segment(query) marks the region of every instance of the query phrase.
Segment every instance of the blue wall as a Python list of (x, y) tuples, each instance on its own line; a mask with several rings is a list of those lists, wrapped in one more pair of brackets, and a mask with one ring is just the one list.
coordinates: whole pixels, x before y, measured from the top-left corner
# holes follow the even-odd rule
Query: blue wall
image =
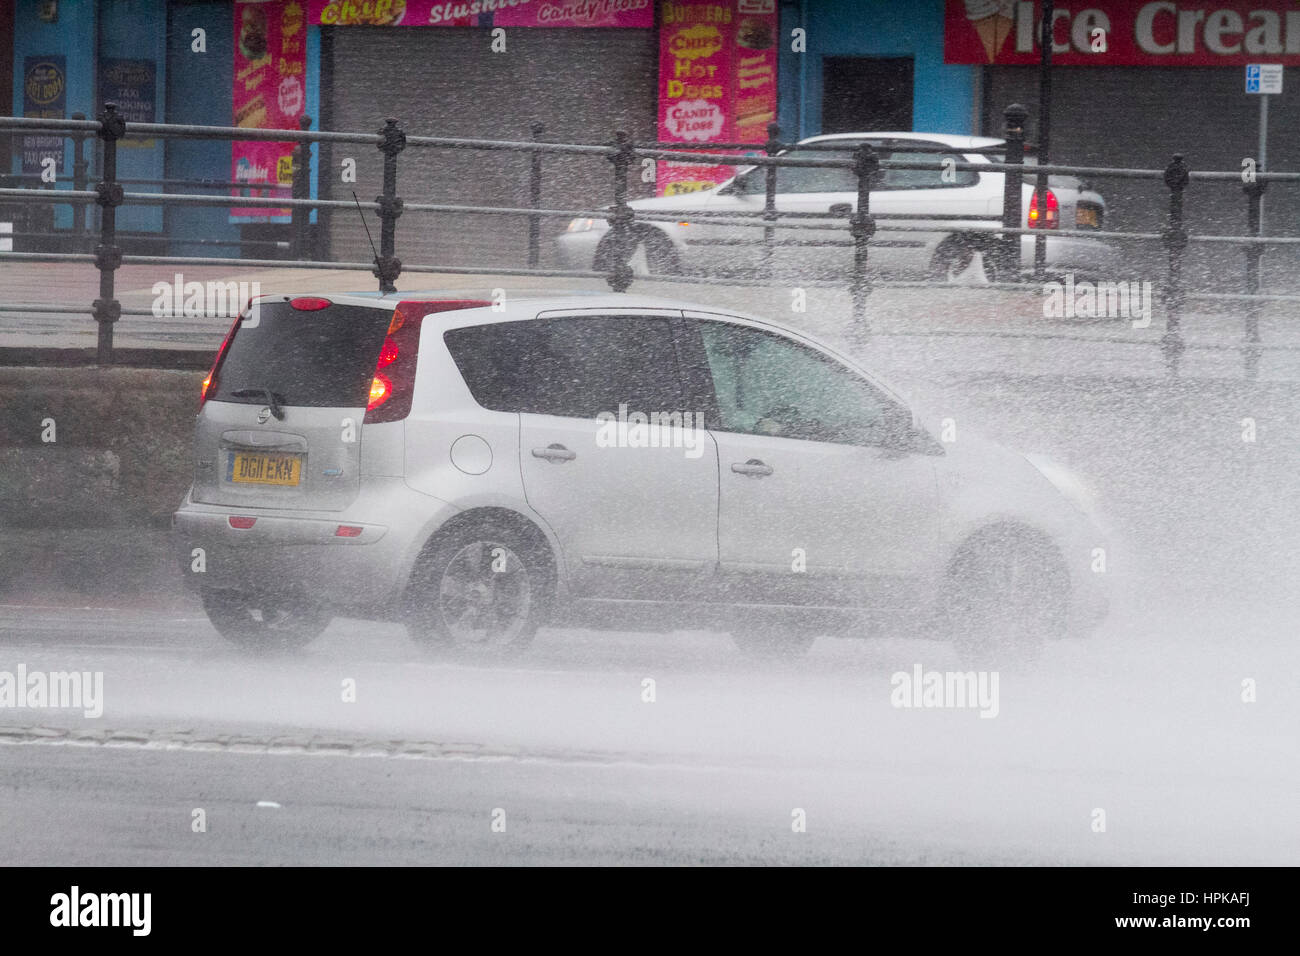
[[(112, 58), (148, 60), (155, 64), (155, 122), (169, 122), (165, 108), (167, 77), (165, 44), (166, 24), (165, 0), (114, 0), (99, 6), (99, 61)], [(122, 179), (161, 179), (164, 174), (164, 141), (154, 139), (151, 146), (137, 145), (147, 141), (131, 138), (118, 143), (118, 176)], [(162, 232), (164, 211), (161, 207), (125, 205), (118, 210), (117, 225), (120, 230), (139, 232)], [(156, 184), (128, 184), (127, 192), (161, 192), (163, 187)]]
[[(914, 57), (913, 124), (918, 132), (971, 133), (977, 67), (943, 64), (944, 0), (782, 0), (781, 8), (780, 119), (784, 138), (800, 138), (821, 133), (823, 57), (832, 56)], [(791, 29), (801, 26), (807, 31), (807, 53), (791, 53)]]
[[(172, 70), (169, 94), (170, 122), (222, 126), (232, 125), (233, 39), (233, 4), (224, 2), (172, 5), (168, 49)], [(186, 239), (222, 240), (234, 243), (239, 239), (239, 228), (227, 222), (227, 207), (205, 207), (173, 206), (167, 210), (167, 231), (172, 240), (170, 254), (185, 256), (237, 256), (238, 245), (207, 245), (187, 243)], [(173, 139), (168, 147), (167, 178), (230, 181), (231, 149), (225, 141)], [(206, 35), (206, 53), (196, 53), (191, 50), (193, 29), (202, 28)], [(177, 190), (219, 196), (222, 191), (178, 186)]]

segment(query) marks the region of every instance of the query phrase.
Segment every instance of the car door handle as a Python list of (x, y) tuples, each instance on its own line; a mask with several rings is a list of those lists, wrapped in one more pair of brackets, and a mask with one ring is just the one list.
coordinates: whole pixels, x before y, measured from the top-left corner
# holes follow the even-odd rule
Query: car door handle
[(833, 203), (829, 208), (828, 212), (833, 215), (842, 216), (847, 216), (853, 214), (853, 208), (851, 203)]
[(735, 473), (745, 475), (751, 477), (764, 477), (773, 474), (774, 469), (757, 459), (751, 459), (747, 462), (743, 463), (732, 463), (731, 470)]
[(547, 460), (553, 462), (562, 462), (574, 460), (577, 454), (560, 444), (553, 444), (543, 448), (532, 448), (533, 457)]

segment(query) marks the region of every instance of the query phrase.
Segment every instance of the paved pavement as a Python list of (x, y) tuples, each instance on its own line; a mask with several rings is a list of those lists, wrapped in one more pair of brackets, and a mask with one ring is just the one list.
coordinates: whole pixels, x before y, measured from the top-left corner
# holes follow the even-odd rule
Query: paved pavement
[[(1036, 288), (1020, 292), (970, 286), (939, 289), (877, 288), (868, 303), (873, 340), (864, 347), (873, 359), (915, 368), (940, 367), (980, 370), (1158, 377), (1165, 373), (1158, 344), (1165, 322), (1158, 303), (1150, 328), (1134, 328), (1128, 319), (1061, 319), (1044, 317), (1044, 294)], [(4, 262), (0, 264), (0, 304), (44, 304), (84, 310), (65, 314), (0, 312), (0, 346), (91, 347), (97, 330), (87, 311), (98, 293), (97, 271), (83, 263)], [(807, 288), (805, 311), (795, 311), (796, 287), (789, 285), (755, 288), (687, 282), (637, 281), (630, 293), (663, 296), (766, 315), (835, 339), (851, 331), (849, 296), (841, 290)], [(1242, 376), (1243, 306), (1194, 304), (1181, 325), (1189, 348), (1183, 368), (1188, 377), (1235, 378)], [(202, 266), (183, 270), (184, 281), (256, 282), (263, 292), (374, 290), (376, 280), (366, 271), (244, 268), (233, 266)], [(573, 291), (608, 292), (604, 281), (497, 276), (407, 274), (398, 281), (402, 290), (433, 289), (455, 294), (489, 297), (496, 288), (509, 295), (531, 295)], [(221, 318), (124, 316), (114, 332), (120, 347), (216, 348), (229, 323)], [(1259, 324), (1265, 349), (1259, 372), (1264, 379), (1300, 380), (1300, 325), (1293, 320), (1294, 303), (1269, 303)], [(118, 296), (125, 308), (149, 309), (154, 304), (154, 282), (175, 282), (176, 267), (127, 265), (117, 273)]]

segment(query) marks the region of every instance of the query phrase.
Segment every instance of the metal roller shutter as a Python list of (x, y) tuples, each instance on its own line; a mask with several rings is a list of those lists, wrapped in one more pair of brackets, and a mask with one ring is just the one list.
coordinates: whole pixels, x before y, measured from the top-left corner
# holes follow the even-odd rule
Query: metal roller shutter
[[(352, 27), (331, 29), (324, 46), (332, 81), (326, 84), (325, 123), (333, 130), (378, 130), (387, 116), (398, 117), (407, 133), (527, 141), (533, 122), (546, 124), (543, 139), (571, 142), (607, 142), (620, 127), (642, 141), (654, 138), (658, 63), (654, 29), (516, 29), (508, 31), (506, 53), (492, 53), (489, 32), (481, 29)], [(407, 148), (398, 158), (398, 194), (404, 201), (506, 206), (528, 206), (528, 154)], [(407, 212), (397, 222), (397, 256), (407, 263), (473, 266), (526, 265), (527, 220), (514, 217)], [(598, 208), (611, 201), (612, 167), (604, 157), (545, 156), (543, 160), (543, 208)], [(377, 149), (334, 147), (321, 181), (330, 198), (350, 200), (353, 187), (363, 201), (373, 199), (382, 189), (382, 158)], [(327, 231), (333, 259), (368, 261), (372, 256), (357, 214), (335, 211)], [(356, 159), (357, 184), (341, 184), (338, 171), (345, 155)], [(549, 240), (566, 222), (542, 222), (543, 264), (549, 260)], [(654, 187), (633, 182), (633, 195), (649, 195)], [(376, 220), (370, 219), (377, 242)]]
[[(1243, 157), (1255, 157), (1258, 151), (1257, 98), (1245, 94), (1241, 68), (1062, 68), (1053, 72), (1052, 159), (1073, 165), (1164, 168), (1179, 151), (1193, 169), (1240, 170)], [(1107, 227), (1127, 231), (1159, 232), (1167, 223), (1168, 189), (1160, 181), (1109, 179), (1093, 183), (1107, 200)], [(1240, 183), (1215, 184), (1193, 181), (1186, 193), (1187, 224), (1194, 234), (1242, 234), (1246, 227), (1246, 202)], [(994, 67), (987, 72), (983, 129), (990, 135), (1001, 136), (1004, 124), (1001, 110), (1014, 101), (1030, 107), (1028, 137), (1036, 138), (1037, 72), (1034, 68)], [(1198, 286), (1231, 286), (1241, 281), (1242, 251), (1194, 243), (1189, 250), (1188, 279)], [(1300, 196), (1294, 189), (1274, 188), (1265, 199), (1265, 229), (1271, 235), (1295, 235)], [(1269, 133), (1270, 169), (1293, 170), (1300, 143), (1300, 129), (1275, 110)], [(1146, 243), (1131, 250), (1130, 261), (1150, 279), (1163, 275), (1166, 259), (1159, 243)], [(1273, 275), (1292, 255), (1276, 250), (1269, 253)]]

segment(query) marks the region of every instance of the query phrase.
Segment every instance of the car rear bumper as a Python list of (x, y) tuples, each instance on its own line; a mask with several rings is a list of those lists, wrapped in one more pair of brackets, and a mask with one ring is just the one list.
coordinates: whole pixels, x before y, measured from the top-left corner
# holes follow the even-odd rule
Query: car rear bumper
[[(1118, 250), (1102, 240), (1070, 236), (1057, 236), (1047, 235), (1045, 267), (1054, 274), (1063, 274), (1069, 272), (1106, 278), (1115, 277), (1121, 268), (1122, 259)], [(1021, 235), (1021, 268), (1030, 272), (1035, 267), (1036, 235)]]
[[(172, 545), (186, 583), (191, 588), (207, 587), (254, 591), (283, 589), (329, 606), (370, 610), (397, 606), (421, 546), (432, 531), (457, 511), (452, 506), (409, 489), (400, 479), (366, 479), (359, 500), (340, 513), (300, 512), (192, 503), (188, 496), (172, 517)], [(249, 528), (233, 527), (230, 519), (255, 519)], [(429, 517), (428, 521), (411, 520), (410, 515)]]

